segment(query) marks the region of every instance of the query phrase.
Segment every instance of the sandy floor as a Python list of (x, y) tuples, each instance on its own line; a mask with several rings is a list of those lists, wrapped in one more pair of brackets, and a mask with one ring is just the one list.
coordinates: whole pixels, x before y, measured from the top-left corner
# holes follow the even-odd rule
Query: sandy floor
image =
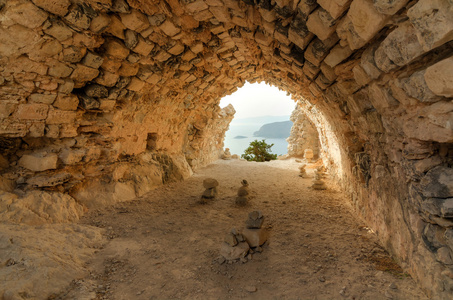
[[(171, 184), (154, 191), (142, 199), (91, 212), (82, 219), (81, 223), (105, 228), (110, 242), (98, 252), (89, 267), (92, 271), (90, 276), (74, 282), (70, 289), (59, 295), (60, 299), (177, 299), (413, 299), (426, 299), (410, 277), (398, 268), (379, 245), (375, 236), (366, 226), (354, 217), (342, 194), (336, 190), (315, 191), (310, 188), (311, 178), (299, 178), (297, 168), (300, 164), (292, 160), (258, 163), (231, 160), (218, 162), (200, 170), (190, 180)], [(260, 209), (265, 217), (264, 227), (269, 230), (269, 238), (262, 253), (256, 253), (248, 263), (219, 264), (215, 262), (225, 235), (234, 227), (243, 228), (249, 212)], [(220, 182), (218, 198), (204, 206), (197, 203), (203, 191), (202, 180), (209, 177), (216, 178)], [(248, 180), (254, 197), (246, 208), (234, 206), (236, 193), (242, 179)]]

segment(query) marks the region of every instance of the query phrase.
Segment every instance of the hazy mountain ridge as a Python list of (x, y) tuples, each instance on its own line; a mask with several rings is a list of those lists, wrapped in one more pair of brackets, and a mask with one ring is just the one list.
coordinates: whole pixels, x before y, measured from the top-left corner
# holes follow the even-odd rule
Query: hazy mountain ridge
[(292, 125), (293, 125), (292, 121), (284, 121), (282, 122), (276, 122), (265, 124), (257, 131), (253, 134), (254, 137), (275, 138), (280, 138), (285, 139), (289, 137)]
[(230, 126), (249, 125), (255, 124), (260, 125), (268, 124), (269, 123), (287, 121), (290, 119), (290, 118), (289, 114), (285, 116), (264, 116), (248, 118), (238, 119), (233, 119), (231, 123), (230, 122)]

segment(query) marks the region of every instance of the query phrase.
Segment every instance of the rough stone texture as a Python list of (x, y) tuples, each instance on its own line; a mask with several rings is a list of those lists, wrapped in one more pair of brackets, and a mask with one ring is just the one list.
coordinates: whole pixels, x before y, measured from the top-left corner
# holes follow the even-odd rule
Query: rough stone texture
[[(428, 197), (424, 178), (436, 167), (446, 175), (452, 164), (453, 147), (451, 74), (452, 6), (448, 0), (391, 1), (355, 0), (277, 2), (229, 1), (152, 1), (82, 1), (26, 0), (20, 1), (4, 1), (0, 15), (0, 153), (7, 163), (2, 165), (2, 175), (13, 179), (26, 189), (54, 188), (72, 194), (77, 201), (89, 208), (135, 198), (168, 181), (188, 178), (193, 170), (218, 159), (223, 151), (223, 137), (234, 114), (232, 106), (222, 110), (218, 105), (222, 97), (233, 93), (246, 82), (264, 81), (287, 91), (298, 104), (298, 109), (315, 125), (319, 139), (319, 156), (335, 182), (347, 192), (356, 211), (379, 236), (386, 248), (435, 300), (450, 297), (453, 279), (446, 275), (450, 267), (445, 249), (437, 253), (431, 249), (453, 248), (452, 244), (432, 232), (446, 231), (451, 210), (449, 198)], [(62, 173), (72, 174), (70, 178), (61, 177), (52, 177)]]
[(453, 67), (453, 57), (449, 58), (441, 61), (427, 68), (424, 77), (426, 83), (431, 91), (440, 96), (453, 97), (453, 74), (451, 71)]
[(254, 248), (262, 245), (267, 241), (267, 237), (268, 235), (266, 229), (262, 228), (258, 229), (252, 229), (246, 228), (242, 230), (242, 234), (246, 240), (250, 247)]
[[(106, 242), (101, 228), (71, 224), (48, 224), (37, 226), (10, 224), (2, 224), (2, 229), (0, 233), (0, 246), (3, 250), (0, 254), (0, 261), (5, 262), (12, 260), (13, 264), (7, 267), (4, 265), (0, 270), (0, 275), (3, 279), (0, 283), (0, 292), (5, 299), (21, 299), (25, 295), (30, 298), (46, 298), (67, 288), (69, 283), (90, 274), (85, 265)], [(29, 272), (30, 268), (36, 269), (40, 272)]]
[(0, 195), (2, 199), (0, 219), (2, 222), (22, 224), (33, 225), (37, 225), (51, 223), (62, 223), (78, 221), (83, 214), (84, 208), (73, 199), (73, 198), (66, 194), (56, 193), (51, 193), (40, 191), (32, 191), (19, 198), (14, 194), (5, 193)]
[(288, 145), (288, 154), (292, 156), (303, 157), (304, 153), (306, 149), (312, 149), (315, 157), (319, 157), (319, 140), (318, 133), (314, 125), (309, 119), (300, 109), (296, 108), (292, 113), (290, 119), (293, 123), (291, 130), (290, 135), (287, 139)]
[(43, 153), (37, 153), (35, 154), (27, 154), (22, 156), (18, 163), (22, 167), (36, 172), (43, 171), (51, 169), (57, 169), (57, 160), (58, 158), (56, 154), (50, 153), (51, 154)]
[(410, 9), (409, 9), (407, 14), (411, 22), (417, 30), (417, 36), (425, 51), (428, 51), (441, 45), (453, 39), (453, 22), (451, 15), (453, 12), (453, 8), (450, 1), (444, 0), (420, 0)]

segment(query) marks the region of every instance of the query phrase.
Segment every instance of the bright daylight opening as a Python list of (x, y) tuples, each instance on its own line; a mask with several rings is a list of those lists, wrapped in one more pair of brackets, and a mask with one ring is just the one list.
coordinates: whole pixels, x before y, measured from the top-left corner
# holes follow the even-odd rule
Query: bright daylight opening
[(264, 83), (254, 83), (252, 84), (247, 82), (243, 87), (231, 95), (222, 98), (220, 105), (222, 108), (230, 104), (232, 104), (236, 111), (235, 117), (230, 124), (229, 129), (226, 133), (224, 143), (224, 148), (229, 148), (231, 153), (241, 155), (253, 140), (265, 140), (267, 144), (274, 144), (271, 150), (273, 154), (282, 155), (286, 154), (288, 145), (286, 140), (290, 135), (291, 128), (293, 124), (290, 120), (290, 116), (295, 107), (295, 103), (287, 93), (277, 88)]

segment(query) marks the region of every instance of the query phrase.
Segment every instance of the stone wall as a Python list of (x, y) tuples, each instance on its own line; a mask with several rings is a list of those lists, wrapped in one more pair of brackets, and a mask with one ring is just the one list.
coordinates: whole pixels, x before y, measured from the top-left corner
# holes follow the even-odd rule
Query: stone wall
[(290, 119), (293, 123), (291, 130), (290, 135), (287, 139), (288, 145), (288, 155), (298, 157), (303, 157), (306, 149), (313, 149), (314, 158), (316, 159), (320, 157), (320, 153), (319, 138), (317, 129), (307, 116), (303, 112), (299, 105), (292, 113)]
[[(326, 157), (325, 162), (336, 180), (350, 195), (357, 212), (377, 233), (390, 252), (433, 298), (446, 299), (451, 295), (453, 286), (453, 174), (453, 80), (451, 71), (453, 66), (453, 6), (450, 0), (272, 0), (60, 0), (10, 0), (0, 2), (0, 162), (2, 187), (17, 193), (32, 188), (49, 189), (69, 193), (86, 206), (95, 206), (98, 188), (104, 186), (109, 199), (123, 200), (146, 191), (137, 190), (141, 180), (161, 182), (190, 175), (190, 164), (196, 168), (216, 158), (225, 128), (218, 127), (220, 117), (230, 118), (232, 114), (222, 113), (218, 105), (221, 97), (232, 93), (246, 81), (265, 81), (289, 92), (318, 129), (321, 151)], [(130, 165), (143, 167), (130, 172)]]

